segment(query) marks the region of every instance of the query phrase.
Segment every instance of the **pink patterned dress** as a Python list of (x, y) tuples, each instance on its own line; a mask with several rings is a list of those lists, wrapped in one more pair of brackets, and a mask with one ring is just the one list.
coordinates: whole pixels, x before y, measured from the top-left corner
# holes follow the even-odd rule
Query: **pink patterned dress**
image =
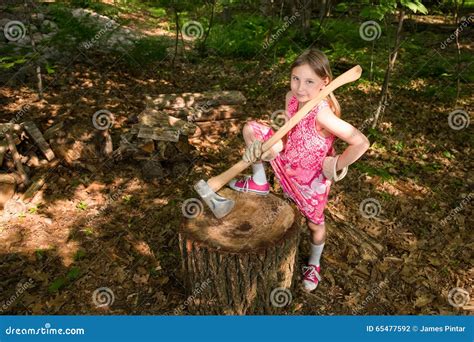
[[(287, 134), (287, 141), (284, 149), (275, 159), (270, 162), (275, 174), (279, 181), (285, 193), (294, 201), (301, 212), (311, 221), (316, 224), (324, 224), (324, 216), (323, 212), (328, 198), (331, 181), (325, 178), (322, 172), (322, 162), (325, 157), (333, 153), (332, 146), (335, 139), (334, 135), (325, 138), (317, 132), (315, 119), (320, 110), (328, 106), (327, 101), (323, 101), (309, 113)], [(253, 128), (256, 138), (263, 141), (267, 140), (275, 133), (271, 128), (252, 120), (249, 125)], [(289, 102), (287, 110), (291, 118), (298, 110), (298, 102), (296, 97), (292, 97)]]

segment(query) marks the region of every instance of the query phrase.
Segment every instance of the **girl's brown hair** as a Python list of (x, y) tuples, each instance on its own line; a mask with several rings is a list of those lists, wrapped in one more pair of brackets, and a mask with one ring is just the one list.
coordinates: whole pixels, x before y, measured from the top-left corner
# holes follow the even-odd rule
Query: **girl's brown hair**
[[(319, 77), (324, 78), (328, 77), (330, 83), (334, 79), (329, 65), (329, 61), (326, 55), (322, 51), (315, 49), (308, 49), (298, 56), (291, 66), (291, 71), (296, 67), (306, 64), (310, 66), (313, 70)], [(333, 112), (339, 117), (341, 116), (341, 111), (340, 106), (336, 98), (332, 92), (329, 95), (328, 103)]]

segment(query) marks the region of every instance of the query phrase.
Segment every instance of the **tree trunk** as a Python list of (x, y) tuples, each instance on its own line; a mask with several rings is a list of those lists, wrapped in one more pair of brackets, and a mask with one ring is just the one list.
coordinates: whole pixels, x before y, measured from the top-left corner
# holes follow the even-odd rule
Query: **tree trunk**
[(211, 28), (212, 28), (214, 17), (216, 4), (216, 0), (213, 0), (211, 6), (211, 14), (208, 28), (205, 34), (201, 45), (200, 46), (201, 52), (204, 52), (206, 48), (206, 42), (210, 33)]
[(312, 10), (311, 1), (307, 0), (297, 0), (298, 6), (297, 10), (300, 14), (301, 18), (301, 25), (303, 36), (306, 38), (308, 38), (311, 27), (310, 18), (311, 20), (311, 14)]
[[(296, 209), (280, 198), (271, 194), (265, 197), (235, 192), (229, 189), (225, 189), (220, 192), (223, 197), (234, 199), (236, 203), (232, 212), (223, 219), (219, 220), (207, 209), (198, 217), (186, 219), (180, 228), (179, 238), (183, 270), (189, 297), (183, 305), (175, 311), (179, 313), (184, 308), (195, 314), (268, 314), (283, 313), (284, 307), (291, 304), (291, 290), (297, 258), (297, 249), (302, 218)], [(183, 203), (183, 213), (188, 212), (185, 216), (190, 217), (192, 203)], [(194, 198), (197, 212), (202, 212), (199, 202)]]
[(331, 1), (329, 0), (319, 0), (319, 18), (320, 22), (326, 17), (328, 16), (330, 11)]
[(380, 116), (384, 111), (386, 107), (388, 98), (388, 90), (390, 77), (394, 67), (396, 60), (400, 44), (401, 32), (405, 15), (402, 8), (399, 13), (399, 22), (396, 35), (396, 39), (395, 46), (389, 57), (389, 59), (384, 79), (383, 87), (382, 88), (380, 100), (372, 124), (372, 128), (376, 127), (378, 120)]

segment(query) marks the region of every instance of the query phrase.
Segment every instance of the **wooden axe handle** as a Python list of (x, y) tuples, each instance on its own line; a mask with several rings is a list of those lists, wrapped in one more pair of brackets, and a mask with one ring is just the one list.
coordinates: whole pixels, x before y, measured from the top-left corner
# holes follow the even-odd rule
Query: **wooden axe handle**
[[(264, 152), (268, 150), (284, 136), (295, 126), (316, 106), (333, 91), (341, 86), (359, 79), (363, 69), (358, 65), (357, 65), (339, 76), (331, 82), (323, 89), (321, 91), (316, 98), (308, 102), (279, 129), (273, 136), (262, 145), (262, 151)], [(241, 160), (226, 171), (217, 176), (211, 178), (207, 182), (211, 189), (216, 192), (236, 176), (252, 164)]]

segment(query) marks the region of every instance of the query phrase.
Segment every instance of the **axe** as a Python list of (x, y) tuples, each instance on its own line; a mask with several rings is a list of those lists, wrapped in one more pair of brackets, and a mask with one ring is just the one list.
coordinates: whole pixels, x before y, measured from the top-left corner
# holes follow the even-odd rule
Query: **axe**
[[(200, 180), (193, 186), (196, 191), (208, 206), (217, 218), (222, 218), (231, 212), (235, 204), (233, 200), (219, 196), (216, 192), (241, 172), (252, 164), (241, 160), (226, 171), (217, 176), (213, 177), (206, 182), (205, 180)], [(337, 88), (345, 84), (358, 80), (362, 72), (362, 68), (357, 65), (336, 78), (331, 82), (319, 93), (317, 97), (307, 103), (294, 115), (269, 139), (262, 144), (262, 152), (267, 151), (284, 136), (321, 101)]]

